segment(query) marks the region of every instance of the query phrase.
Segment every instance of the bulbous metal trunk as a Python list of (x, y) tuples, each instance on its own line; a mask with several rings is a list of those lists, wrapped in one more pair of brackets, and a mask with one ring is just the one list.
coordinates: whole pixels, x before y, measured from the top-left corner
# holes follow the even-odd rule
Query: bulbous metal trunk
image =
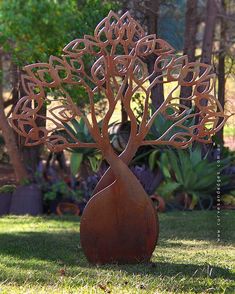
[(115, 167), (115, 180), (105, 188), (95, 194), (88, 203), (83, 213), (81, 221), (81, 244), (85, 254), (89, 262), (97, 264), (112, 263), (132, 263), (145, 262), (149, 261), (154, 250), (158, 235), (158, 223), (155, 210), (150, 199), (147, 195), (139, 182), (129, 169), (127, 165), (122, 162), (118, 157), (114, 163)]

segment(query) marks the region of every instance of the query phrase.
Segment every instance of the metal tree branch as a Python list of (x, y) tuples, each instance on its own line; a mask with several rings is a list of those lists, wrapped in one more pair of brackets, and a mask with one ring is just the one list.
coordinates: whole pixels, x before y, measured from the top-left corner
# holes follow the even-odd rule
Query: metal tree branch
[[(14, 129), (27, 138), (26, 145), (33, 145), (44, 143), (55, 151), (63, 148), (76, 146), (85, 147), (98, 147), (102, 149), (109, 143), (108, 128), (110, 120), (118, 101), (122, 101), (131, 123), (131, 134), (130, 139), (139, 144), (169, 144), (176, 147), (184, 148), (193, 141), (200, 141), (209, 142), (213, 134), (218, 130), (217, 123), (218, 114), (222, 119), (223, 124), (226, 118), (222, 112), (216, 113), (220, 107), (218, 101), (210, 94), (212, 89), (214, 76), (211, 72), (211, 66), (196, 62), (188, 62), (187, 56), (178, 57), (174, 56), (174, 49), (165, 41), (157, 38), (154, 34), (146, 36), (144, 31), (136, 21), (132, 19), (128, 12), (119, 18), (115, 13), (111, 12), (96, 28), (93, 36), (84, 35), (84, 39), (78, 39), (71, 42), (64, 48), (65, 55), (61, 58), (51, 56), (48, 63), (39, 63), (26, 66), (27, 76), (22, 77), (24, 89), (28, 96), (21, 99), (15, 109), (10, 120)], [(182, 86), (191, 86), (193, 90), (192, 95), (186, 98), (199, 110), (194, 115), (199, 118), (198, 124), (193, 128), (196, 135), (192, 133), (192, 129), (185, 128), (185, 132), (172, 136), (168, 141), (163, 138), (176, 126), (183, 126), (180, 124), (193, 116), (188, 114), (189, 108), (180, 103), (175, 92)], [(70, 142), (61, 135), (56, 135), (52, 132), (57, 128), (64, 129), (63, 122), (70, 123), (71, 119), (80, 119), (84, 120), (95, 143), (78, 142), (77, 138), (65, 130), (75, 142)], [(62, 105), (53, 107), (49, 110), (51, 117), (45, 117), (44, 119), (54, 124), (52, 131), (45, 128), (37, 128), (35, 121), (39, 115), (37, 114), (45, 99), (52, 100), (45, 95), (48, 88), (54, 91), (58, 89), (62, 95), (57, 101), (62, 101)], [(174, 86), (162, 105), (149, 118), (149, 98), (151, 90), (157, 83), (173, 84)], [(156, 140), (144, 141), (144, 139), (158, 115), (163, 115), (173, 122), (170, 130)], [(91, 123), (87, 116), (74, 102), (72, 95), (66, 88), (70, 86), (77, 85), (84, 88), (89, 98)], [(107, 100), (109, 105), (100, 130), (95, 112), (94, 94), (101, 92)], [(144, 108), (142, 122), (138, 128), (134, 113), (131, 107), (132, 98), (136, 92), (144, 92)], [(146, 61), (152, 56), (156, 56), (153, 72), (149, 74)], [(94, 61), (88, 68), (84, 60), (84, 55), (90, 55)], [(190, 72), (192, 77), (189, 82), (186, 78)], [(195, 132), (196, 127), (200, 132)], [(206, 101), (207, 107), (203, 106)]]

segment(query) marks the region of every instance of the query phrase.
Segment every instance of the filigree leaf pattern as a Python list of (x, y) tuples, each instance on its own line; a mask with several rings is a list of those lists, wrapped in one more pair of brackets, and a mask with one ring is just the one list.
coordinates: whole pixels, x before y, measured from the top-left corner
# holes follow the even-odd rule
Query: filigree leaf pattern
[[(10, 119), (11, 124), (15, 131), (26, 138), (25, 145), (30, 146), (43, 143), (51, 150), (58, 151), (68, 147), (92, 147), (104, 150), (110, 143), (108, 133), (108, 126), (118, 101), (122, 102), (131, 123), (131, 134), (129, 140), (129, 145), (144, 145), (153, 144), (160, 145), (165, 144), (180, 148), (185, 148), (194, 141), (209, 143), (213, 135), (220, 129), (227, 119), (219, 102), (212, 94), (215, 78), (211, 66), (197, 62), (188, 62), (187, 56), (178, 57), (174, 53), (174, 49), (165, 41), (152, 34), (146, 36), (142, 27), (132, 18), (128, 12), (120, 17), (112, 11), (97, 26), (94, 32), (94, 36), (85, 35), (83, 39), (75, 39), (64, 48), (62, 57), (51, 56), (48, 63), (38, 63), (29, 65), (24, 68), (27, 74), (23, 76), (23, 87), (27, 95), (19, 100)], [(151, 89), (160, 83), (173, 85), (172, 89), (161, 106), (153, 112), (149, 112)], [(70, 129), (64, 127), (65, 123), (69, 124), (74, 119), (80, 119), (82, 117), (95, 143), (80, 142)], [(173, 123), (163, 134), (153, 140), (144, 140), (155, 120), (161, 114)], [(71, 89), (77, 86), (84, 90), (89, 100), (89, 115), (75, 104)], [(138, 92), (143, 93), (143, 116), (140, 125), (138, 125), (132, 107), (132, 97)], [(95, 114), (95, 95), (100, 95), (109, 103), (103, 119), (101, 127)], [(180, 100), (177, 94), (180, 86), (192, 86), (192, 96)], [(156, 58), (152, 73), (148, 71), (147, 63), (150, 58)], [(47, 115), (41, 114), (41, 110), (45, 103), (51, 103)], [(191, 100), (194, 111), (181, 103), (184, 99)], [(47, 127), (38, 127), (36, 123), (37, 118), (44, 119)], [(184, 123), (191, 119), (195, 119), (195, 125), (188, 125)], [(50, 91), (54, 91), (55, 95), (51, 98)], [(190, 82), (187, 77), (190, 72)], [(64, 130), (60, 134), (57, 130)]]

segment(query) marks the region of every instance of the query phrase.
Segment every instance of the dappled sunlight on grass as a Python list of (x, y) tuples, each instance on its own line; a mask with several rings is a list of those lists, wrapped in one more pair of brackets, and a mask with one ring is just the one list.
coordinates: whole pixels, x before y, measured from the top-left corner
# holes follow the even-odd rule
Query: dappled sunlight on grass
[(79, 218), (71, 217), (62, 218), (56, 217), (8, 217), (0, 218), (0, 287), (3, 293), (124, 293), (206, 293), (223, 293), (224, 289), (232, 289), (232, 281), (235, 277), (234, 262), (235, 250), (233, 246), (234, 238), (232, 226), (235, 217), (231, 212), (223, 214), (221, 220), (224, 231), (224, 236), (221, 243), (216, 243), (216, 212), (194, 212), (190, 213), (181, 212), (177, 213), (160, 214), (160, 234), (159, 241), (150, 264), (92, 266), (86, 260), (79, 243)]

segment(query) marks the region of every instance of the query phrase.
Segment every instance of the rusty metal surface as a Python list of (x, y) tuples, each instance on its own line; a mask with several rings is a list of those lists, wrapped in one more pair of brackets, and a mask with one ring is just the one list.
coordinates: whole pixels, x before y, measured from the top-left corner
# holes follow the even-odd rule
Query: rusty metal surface
[[(215, 81), (211, 66), (197, 62), (188, 62), (187, 56), (176, 57), (174, 50), (167, 42), (152, 35), (146, 35), (142, 27), (127, 13), (119, 17), (111, 11), (97, 26), (93, 36), (85, 35), (83, 39), (77, 39), (71, 42), (64, 48), (62, 58), (51, 56), (48, 63), (36, 63), (25, 67), (26, 74), (23, 78), (23, 86), (27, 96), (21, 98), (14, 110), (10, 122), (15, 131), (25, 138), (25, 145), (30, 146), (45, 144), (51, 151), (59, 151), (68, 147), (99, 148), (110, 167), (95, 188), (94, 195), (85, 209), (81, 222), (81, 243), (88, 260), (95, 263), (116, 262), (136, 262), (149, 260), (154, 249), (158, 233), (158, 227), (153, 207), (148, 197), (128, 167), (128, 165), (140, 145), (168, 145), (180, 148), (185, 148), (195, 141), (207, 143), (211, 141), (211, 137), (220, 129), (226, 120), (222, 107), (212, 93)], [(129, 141), (124, 151), (118, 157), (113, 150), (108, 133), (109, 123), (116, 106), (121, 101), (126, 111), (131, 125)], [(162, 105), (155, 111), (150, 112), (150, 101), (151, 89), (160, 83), (167, 85), (168, 93)], [(171, 126), (154, 140), (145, 139), (154, 121), (160, 114), (172, 122)], [(82, 118), (85, 123), (94, 142), (81, 142), (73, 131), (73, 120)], [(143, 111), (142, 121), (139, 125), (132, 107), (132, 99), (136, 92), (142, 93)], [(77, 93), (70, 90), (79, 86), (86, 94), (90, 103), (88, 109), (82, 109), (77, 106), (74, 97)], [(96, 114), (96, 100), (97, 95), (109, 102), (100, 127)], [(192, 86), (192, 95), (186, 98), (178, 98), (180, 86)], [(153, 71), (148, 73), (147, 64), (153, 57), (155, 61)], [(50, 102), (47, 115), (42, 115), (43, 104)], [(37, 119), (46, 120), (46, 127), (37, 127)], [(194, 111), (185, 105), (184, 101), (191, 101)], [(188, 125), (187, 122), (196, 119), (194, 125)], [(62, 128), (63, 132), (56, 131)], [(175, 132), (171, 134), (173, 127)]]

